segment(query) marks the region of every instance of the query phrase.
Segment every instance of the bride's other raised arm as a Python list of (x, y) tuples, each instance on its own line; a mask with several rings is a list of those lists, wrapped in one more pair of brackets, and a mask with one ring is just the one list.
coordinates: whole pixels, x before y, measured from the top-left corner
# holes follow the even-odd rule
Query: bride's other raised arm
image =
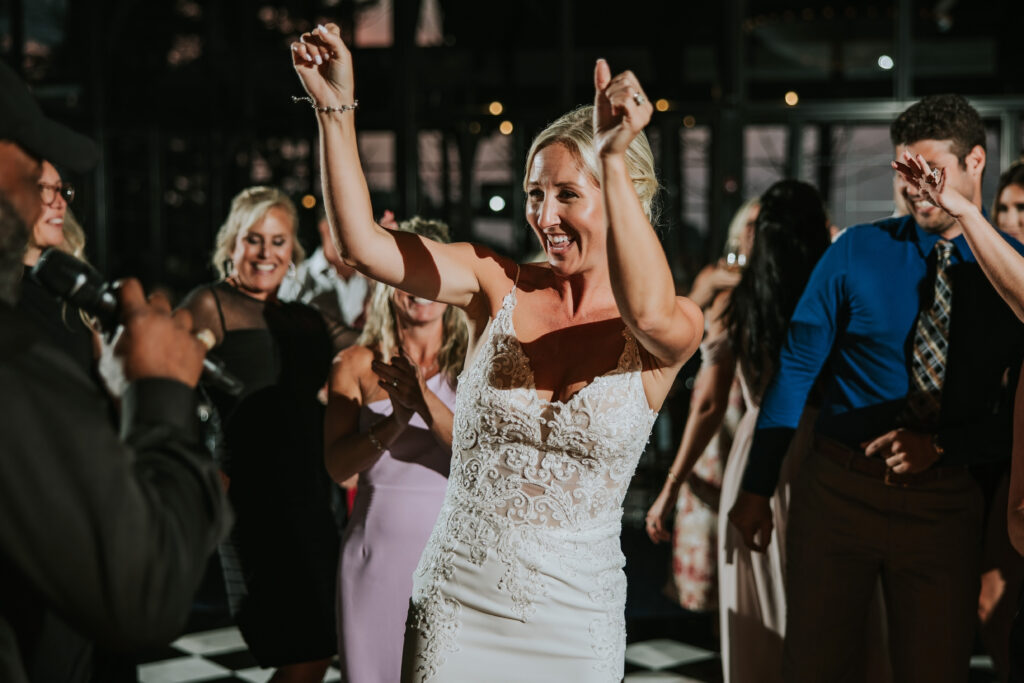
[(315, 108), (319, 127), (325, 208), (339, 253), (344, 260), (369, 277), (397, 287), (409, 293), (465, 308), (470, 306), (480, 292), (480, 270), (498, 265), (478, 248), (468, 244), (441, 244), (410, 233), (387, 230), (375, 222), (366, 181), (359, 159), (354, 119), (356, 103), (352, 58), (336, 24), (320, 25), (291, 46), (294, 67)]
[(621, 316), (643, 348), (665, 367), (677, 368), (696, 351), (703, 333), (703, 317), (699, 308), (689, 300), (675, 295), (674, 281), (664, 252), (642, 205), (630, 175), (627, 152), (631, 142), (651, 120), (652, 106), (632, 72), (627, 71), (612, 78), (608, 63), (599, 59), (594, 71), (595, 91), (594, 122), (595, 140), (602, 170), (602, 187), (608, 224), (608, 253), (611, 284)]
[(1024, 259), (987, 220), (980, 207), (964, 197), (956, 188), (947, 185), (944, 170), (932, 169), (923, 156), (905, 152), (902, 160), (893, 161), (892, 166), (903, 179), (907, 183), (926, 199), (956, 219), (979, 265), (993, 286), (1014, 312), (1020, 320), (1024, 321)]

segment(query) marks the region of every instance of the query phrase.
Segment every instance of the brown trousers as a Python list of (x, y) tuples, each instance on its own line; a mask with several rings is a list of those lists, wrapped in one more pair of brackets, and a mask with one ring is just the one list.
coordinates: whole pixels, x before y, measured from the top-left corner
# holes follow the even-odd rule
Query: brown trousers
[(866, 628), (869, 605), (881, 578), (888, 624), (888, 640), (894, 681), (901, 683), (966, 683), (975, 631), (979, 585), (979, 559), (982, 534), (982, 496), (978, 485), (966, 470), (947, 478), (905, 488), (887, 486), (883, 481), (850, 470), (812, 451), (793, 485), (788, 530), (786, 591), (788, 607), (784, 657), (784, 681), (795, 683), (836, 683), (863, 680)]

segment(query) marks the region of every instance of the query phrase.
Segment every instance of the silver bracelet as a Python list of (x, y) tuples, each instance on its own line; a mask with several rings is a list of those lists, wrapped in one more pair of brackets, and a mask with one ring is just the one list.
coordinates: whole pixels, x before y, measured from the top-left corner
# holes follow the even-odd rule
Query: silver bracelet
[(355, 99), (351, 105), (346, 105), (344, 104), (339, 107), (320, 106), (310, 97), (304, 97), (292, 96), (293, 103), (303, 102), (304, 101), (309, 103), (314, 110), (325, 113), (344, 112), (357, 109), (359, 105), (359, 101)]

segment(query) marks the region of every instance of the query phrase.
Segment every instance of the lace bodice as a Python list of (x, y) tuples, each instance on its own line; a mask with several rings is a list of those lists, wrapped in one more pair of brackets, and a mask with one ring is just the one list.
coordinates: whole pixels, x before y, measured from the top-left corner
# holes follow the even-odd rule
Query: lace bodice
[[(459, 651), (458, 636), (465, 618), (479, 631), (491, 631), (494, 614), (535, 625), (530, 637), (546, 641), (574, 622), (588, 635), (586, 646), (594, 663), (589, 680), (621, 680), (623, 663), (625, 582), (620, 541), (622, 500), (657, 415), (648, 405), (641, 378), (641, 361), (637, 343), (628, 330), (618, 364), (564, 402), (539, 399), (530, 362), (516, 335), (512, 320), (517, 291), (511, 290), (493, 319), (479, 350), (459, 379), (454, 420), (451, 472), (442, 510), (415, 574), (409, 625), (419, 637), (411, 680), (431, 680), (450, 654)], [(537, 601), (545, 601), (547, 611), (537, 612)]]
[(517, 292), (511, 291), (492, 322), (489, 337), (459, 381), (454, 428), (452, 487), (457, 487), (467, 503), (493, 513), (514, 524), (579, 529), (618, 518), (626, 488), (645, 445), (657, 414), (648, 407), (640, 376), (640, 360), (636, 340), (624, 329), (625, 345), (616, 368), (593, 381), (565, 402), (539, 399), (529, 361), (515, 333), (512, 318)]

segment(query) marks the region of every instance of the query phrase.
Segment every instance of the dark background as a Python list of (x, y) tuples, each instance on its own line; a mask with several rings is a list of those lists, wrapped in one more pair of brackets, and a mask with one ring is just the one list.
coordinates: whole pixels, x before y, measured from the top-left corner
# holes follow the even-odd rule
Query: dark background
[[(386, 23), (390, 47), (354, 47), (360, 130), (381, 132), (388, 144), (367, 161), (389, 180), (372, 189), (378, 212), (391, 207), (400, 218), (416, 213), (448, 220), (459, 237), (494, 241), (503, 250), (522, 255), (534, 249), (522, 215), (521, 167), (532, 134), (563, 111), (592, 99), (592, 60), (605, 56), (615, 69), (634, 69), (652, 98), (665, 98), (668, 110), (656, 113), (650, 129), (665, 190), (662, 229), (676, 275), (684, 285), (699, 265), (719, 254), (727, 221), (744, 197), (785, 174), (803, 177), (819, 185), (839, 223), (860, 216), (837, 189), (845, 158), (837, 152), (848, 124), (869, 125), (884, 152), (885, 124), (915, 97), (949, 90), (970, 96), (990, 123), (989, 180), (1020, 152), (1024, 83), (1020, 43), (1024, 20), (1024, 3), (991, 0), (787, 1), (674, 2), (585, 0), (436, 1), (441, 21), (433, 46), (416, 45), (421, 0), (265, 0), (3, 0), (0, 4), (0, 45), (4, 59), (19, 68), (49, 112), (96, 138), (103, 150), (102, 164), (89, 176), (67, 177), (80, 189), (73, 208), (87, 231), (89, 256), (110, 276), (131, 274), (180, 292), (209, 277), (208, 256), (232, 195), (249, 184), (279, 184), (297, 200), (319, 193), (315, 118), (308, 109), (289, 100), (302, 90), (290, 66), (288, 42), (325, 19), (340, 22), (350, 39), (362, 22)], [(750, 168), (752, 138), (772, 147), (770, 168), (759, 176)], [(515, 128), (496, 155), (486, 143), (506, 118)], [(315, 238), (315, 210), (303, 210), (302, 239), (309, 245)], [(686, 162), (689, 130), (704, 130), (695, 161)], [(508, 207), (494, 216), (485, 205), (494, 193), (507, 198)], [(421, 134), (427, 130), (438, 153), (426, 160)], [(813, 151), (801, 154), (806, 131), (813, 131)], [(486, 111), (493, 99), (504, 103), (502, 117)], [(881, 54), (893, 57), (894, 70), (877, 66)], [(783, 94), (798, 91), (799, 105), (786, 106)], [(487, 216), (497, 227), (482, 230), (478, 221)], [(478, 171), (489, 166), (497, 182)]]

